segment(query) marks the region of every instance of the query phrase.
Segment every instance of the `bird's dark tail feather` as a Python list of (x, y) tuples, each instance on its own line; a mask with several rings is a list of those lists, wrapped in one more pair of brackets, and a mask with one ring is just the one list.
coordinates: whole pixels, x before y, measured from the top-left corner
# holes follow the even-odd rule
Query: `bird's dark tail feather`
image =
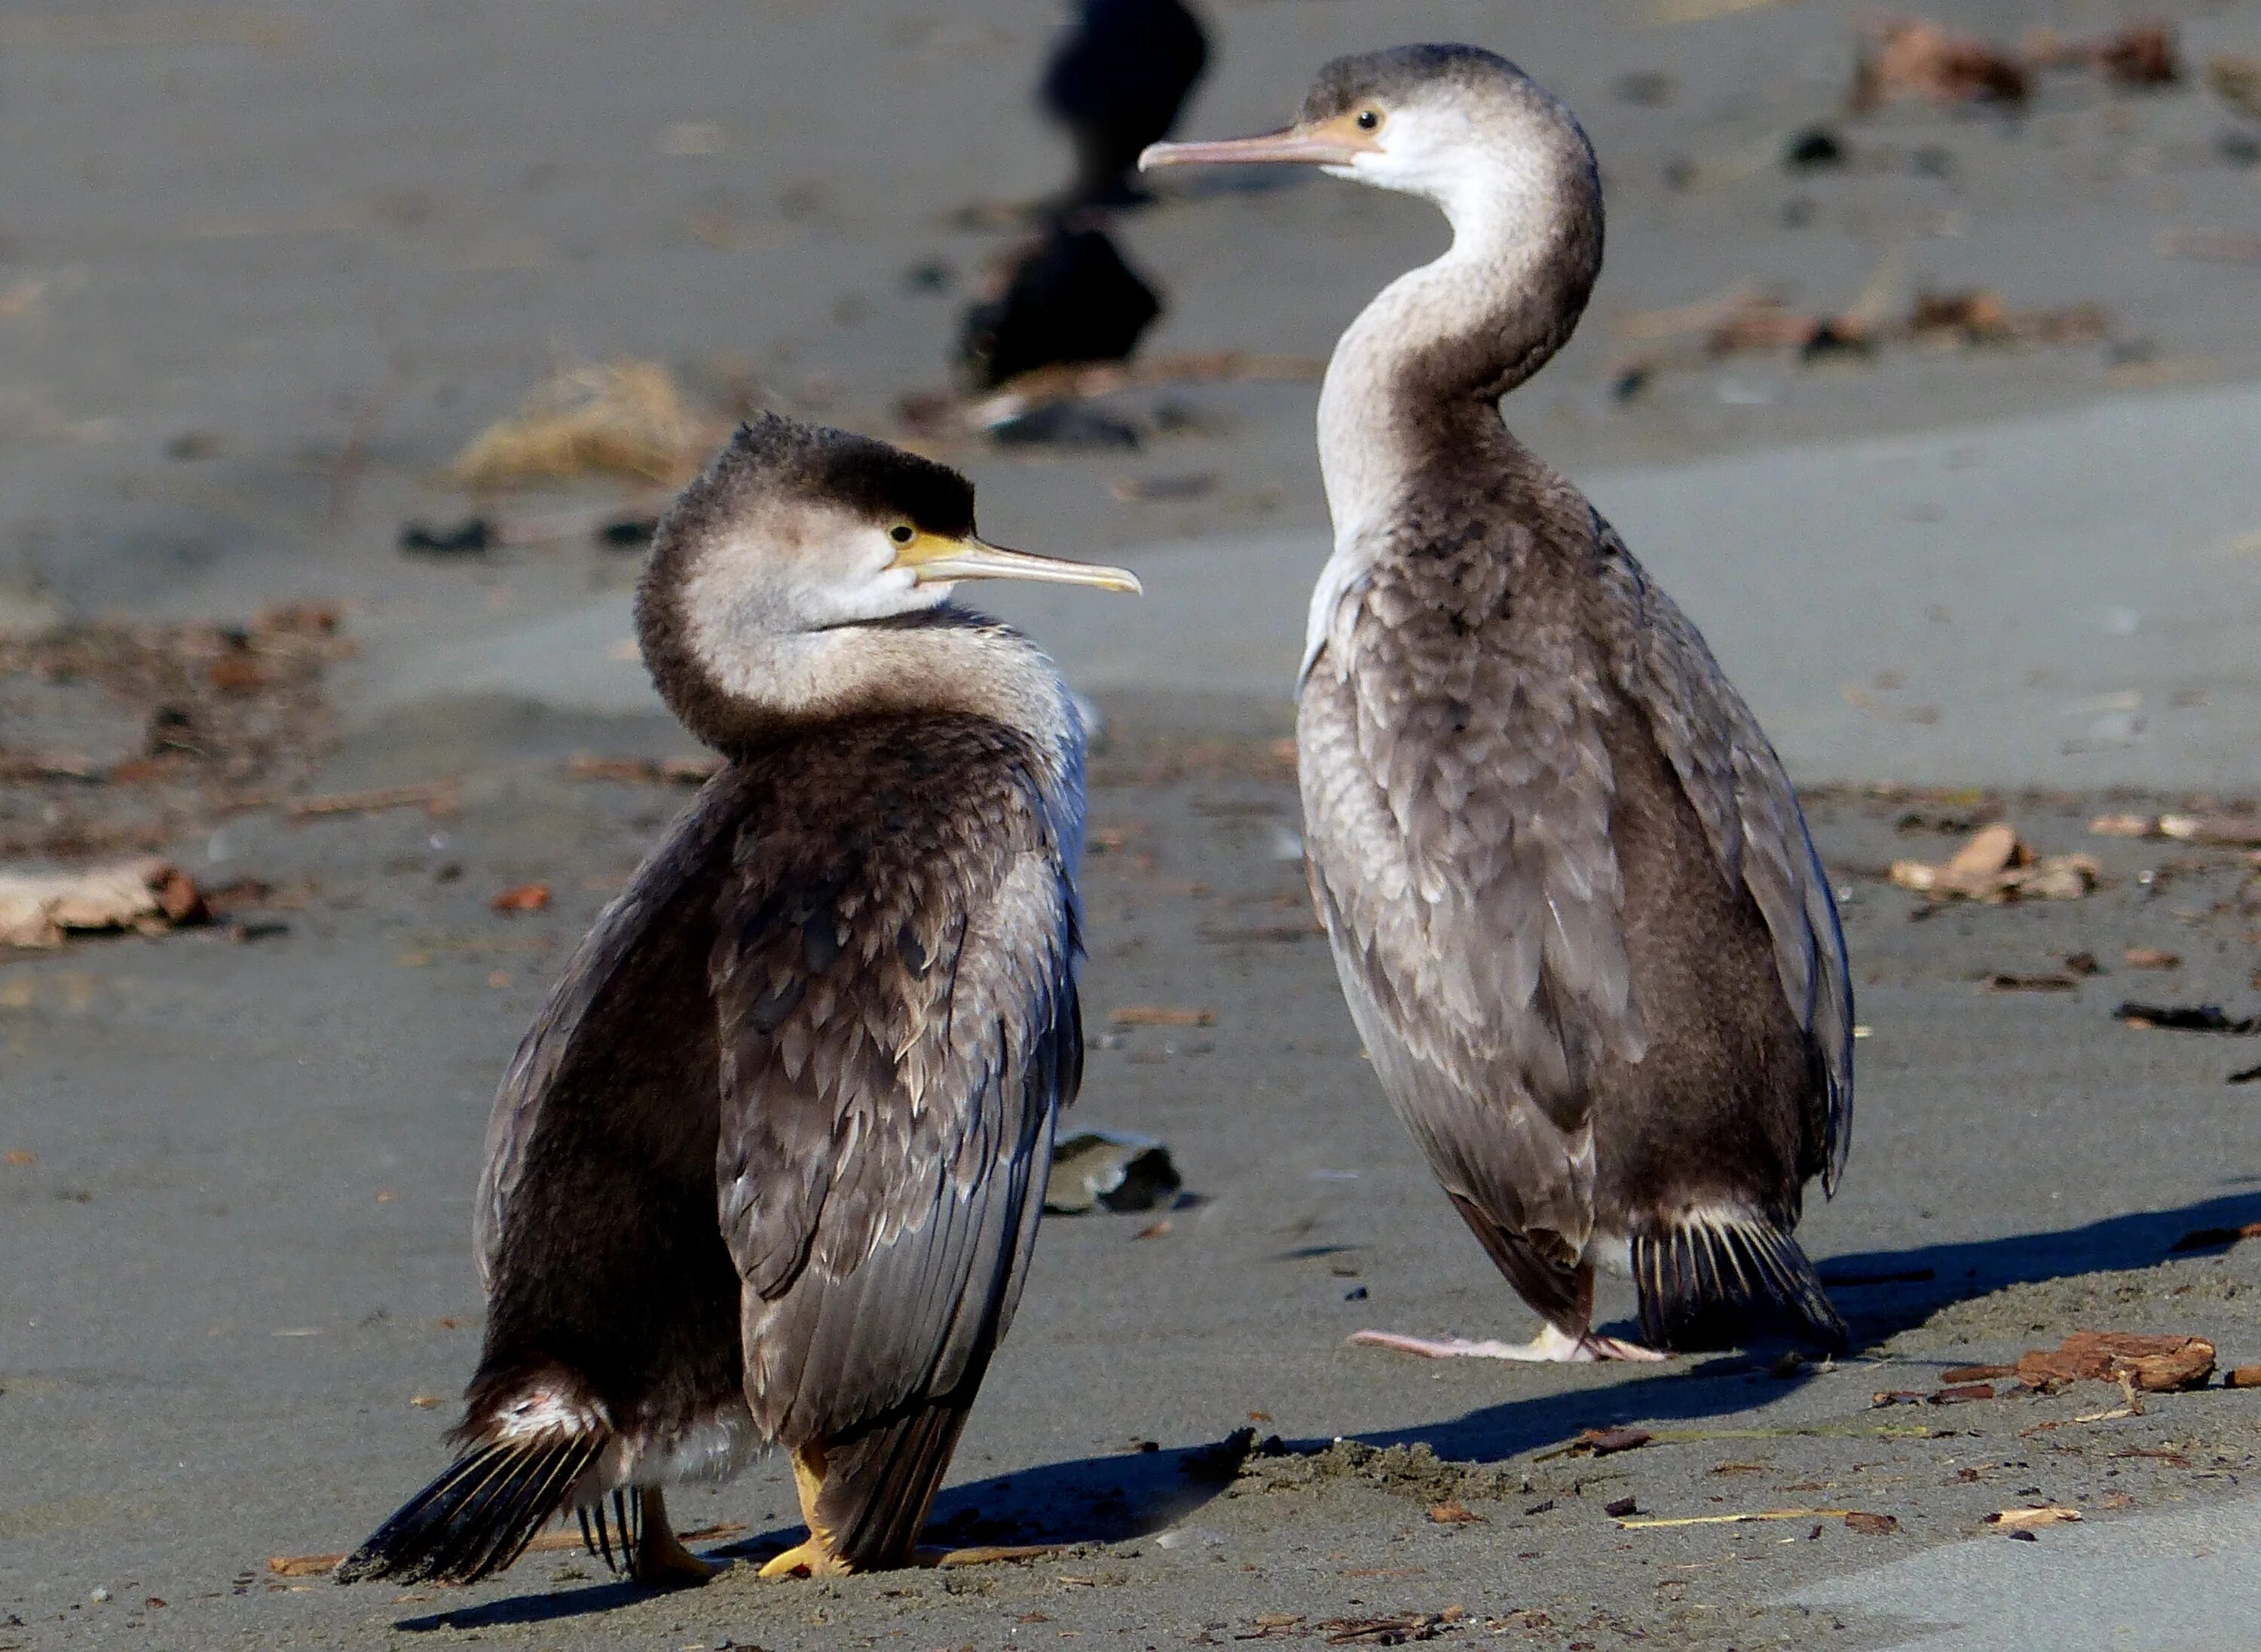
[(406, 1505), (335, 1570), (341, 1584), (380, 1578), (471, 1583), (511, 1565), (545, 1522), (560, 1510), (585, 1471), (609, 1443), (601, 1431), (484, 1445), (461, 1458)]
[(819, 1502), (818, 1517), (834, 1535), (837, 1553), (858, 1572), (900, 1567), (910, 1562), (933, 1501), (969, 1413), (965, 1404), (951, 1400), (934, 1401), (850, 1440), (828, 1443), (825, 1483)]
[(1656, 1347), (1685, 1349), (1730, 1346), (1754, 1331), (1800, 1325), (1832, 1353), (1846, 1347), (1849, 1333), (1796, 1239), (1760, 1216), (1719, 1211), (1697, 1211), (1633, 1234), (1632, 1261), (1643, 1338)]

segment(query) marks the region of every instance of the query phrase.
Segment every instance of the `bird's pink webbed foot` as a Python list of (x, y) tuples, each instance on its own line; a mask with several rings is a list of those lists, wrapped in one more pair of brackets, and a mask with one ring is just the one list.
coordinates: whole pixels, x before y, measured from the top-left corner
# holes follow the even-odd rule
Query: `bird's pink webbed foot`
[(1353, 1344), (1385, 1348), (1429, 1358), (1470, 1357), (1532, 1362), (1589, 1362), (1607, 1360), (1642, 1362), (1662, 1361), (1669, 1354), (1619, 1339), (1589, 1332), (1576, 1337), (1549, 1324), (1528, 1343), (1509, 1343), (1495, 1340), (1425, 1339), (1386, 1331), (1361, 1330), (1348, 1339)]

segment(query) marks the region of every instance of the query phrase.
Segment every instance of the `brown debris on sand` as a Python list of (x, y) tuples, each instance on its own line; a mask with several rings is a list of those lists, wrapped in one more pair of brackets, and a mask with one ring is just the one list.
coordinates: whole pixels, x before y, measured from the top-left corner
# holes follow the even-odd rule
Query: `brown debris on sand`
[(2048, 1505), (2001, 1510), (1986, 1517), (1986, 1523), (2013, 1534), (2056, 1524), (2079, 1521), (2084, 1518), (2078, 1509), (2062, 1505)]
[(1918, 292), (1905, 324), (1910, 337), (1970, 347), (2017, 343), (2070, 344), (2103, 338), (2107, 327), (2107, 314), (2099, 305), (2082, 304), (2026, 311), (2013, 311), (1999, 293), (1987, 288)]
[(1214, 1026), (1217, 1020), (1216, 1011), (1208, 1008), (1151, 1005), (1126, 1005), (1115, 1008), (1109, 1014), (1109, 1024), (1117, 1028), (1143, 1027), (1195, 1028)]
[(2261, 1239), (2261, 1221), (2236, 1226), (2212, 1226), (2194, 1230), (2179, 1236), (2170, 1248), (2171, 1253), (2179, 1253), (2230, 1246), (2249, 1239)]
[(2228, 1016), (2218, 1005), (2162, 1005), (2129, 1002), (2120, 1004), (2114, 1011), (2115, 1018), (2135, 1029), (2220, 1033), (2234, 1036), (2250, 1036), (2261, 1032), (2261, 1016), (2239, 1018)]
[(26, 948), (51, 948), (62, 945), (69, 934), (126, 930), (154, 936), (210, 916), (204, 895), (190, 875), (170, 862), (153, 858), (65, 873), (33, 873), (0, 872), (0, 945)]
[(298, 820), (383, 812), (399, 808), (421, 806), (436, 817), (452, 812), (458, 803), (458, 787), (454, 781), (429, 781), (341, 793), (312, 794), (291, 801), (284, 808), (288, 819)]
[(1617, 1426), (1605, 1428), (1589, 1428), (1582, 1431), (1573, 1446), (1590, 1451), (1597, 1458), (1640, 1448), (1651, 1443), (1654, 1436), (1648, 1430), (1633, 1426)]
[(2079, 983), (2072, 974), (2062, 973), (2025, 973), (1997, 970), (1987, 975), (1982, 984), (1989, 993), (2035, 992), (2054, 993), (2078, 991)]
[(2033, 93), (2035, 73), (2044, 70), (2085, 70), (2117, 89), (2150, 89), (2178, 83), (2182, 76), (2178, 36), (2171, 25), (2153, 21), (2138, 22), (2095, 38), (2068, 40), (2048, 28), (2031, 29), (2015, 49), (1953, 32), (1927, 18), (1882, 21), (1870, 28), (1856, 57), (1848, 105), (1856, 113), (1870, 112), (1890, 101), (1920, 98), (1942, 107), (1974, 104), (2022, 105)]
[(2170, 1392), (2203, 1386), (2215, 1366), (2215, 1347), (2211, 1342), (2198, 1337), (2144, 1335), (2077, 1330), (2055, 1350), (2032, 1350), (2021, 1356), (2015, 1368), (2020, 1380), (2031, 1388), (2049, 1393), (2076, 1381), (2125, 1381), (2143, 1392)]
[(35, 638), (0, 638), (0, 858), (49, 859), (158, 851), (183, 832), (206, 829), (228, 814), (271, 803), (276, 786), (307, 774), (327, 744), (330, 723), (322, 690), (327, 666), (352, 653), (334, 607), (298, 602), (269, 608), (246, 622), (86, 623), (50, 630)]
[(2021, 104), (2031, 92), (2031, 74), (2014, 53), (1977, 38), (1954, 33), (1938, 24), (1920, 19), (1895, 19), (1873, 25), (1857, 53), (1848, 104), (1853, 111), (1866, 113), (1899, 98), (1923, 98), (1942, 105), (1980, 102)]
[(1376, 1618), (1330, 1620), (1310, 1627), (1324, 1633), (1328, 1645), (1373, 1644), (1389, 1646), (1433, 1640), (1461, 1625), (1468, 1615), (1462, 1608), (1450, 1606), (1439, 1612), (1411, 1612)]
[(1942, 865), (1907, 859), (1892, 862), (1888, 876), (1895, 885), (1942, 900), (1965, 899), (1993, 904), (2025, 899), (2078, 899), (2093, 890), (2100, 880), (2101, 868), (2094, 858), (2079, 853), (2038, 857), (2007, 822), (1997, 822), (1980, 828)]
[[(1670, 369), (1689, 369), (1724, 356), (1786, 351), (1807, 362), (1870, 356), (1888, 346), (1910, 343), (1934, 349), (2064, 346), (2092, 341), (2107, 336), (2110, 318), (2099, 305), (2081, 304), (2020, 310), (1991, 288), (1919, 291), (1905, 312), (1896, 312), (1894, 271), (1887, 265), (1853, 303), (1841, 310), (1803, 310), (1752, 282), (1740, 282), (1714, 298), (1662, 310), (1632, 312), (1617, 318), (1617, 330), (1651, 349), (1620, 364), (1623, 371), (1643, 375)], [(1662, 348), (1662, 341), (1696, 339), (1697, 344)]]
[(578, 780), (607, 780), (650, 784), (701, 786), (721, 770), (725, 761), (716, 753), (657, 758), (577, 754), (567, 760), (568, 777)]
[(552, 893), (549, 885), (544, 882), (532, 882), (503, 890), (492, 896), (489, 903), (492, 909), (499, 914), (531, 913), (543, 910), (549, 905)]
[(2088, 830), (2092, 835), (2122, 838), (2155, 839), (2229, 847), (2261, 847), (2261, 815), (2248, 812), (2201, 815), (2172, 813), (2156, 815), (2119, 813), (2099, 815), (2090, 821)]
[(2172, 27), (2157, 22), (2137, 22), (2105, 35), (2082, 40), (2065, 40), (2046, 26), (2028, 30), (2021, 45), (2024, 60), (2035, 68), (2088, 69), (2110, 84), (2125, 88), (2153, 88), (2178, 83), (2182, 76), (2177, 35)]
[(655, 483), (678, 483), (693, 474), (718, 431), (690, 411), (671, 372), (660, 363), (624, 358), (604, 363), (567, 363), (530, 392), (515, 413), (487, 427), (457, 456), (449, 467), (450, 478), (464, 487), (489, 490), (598, 473)]

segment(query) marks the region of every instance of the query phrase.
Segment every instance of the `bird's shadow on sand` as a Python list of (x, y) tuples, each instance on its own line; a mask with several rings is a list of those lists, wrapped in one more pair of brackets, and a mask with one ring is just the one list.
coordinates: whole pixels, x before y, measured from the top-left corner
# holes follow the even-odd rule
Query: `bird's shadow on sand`
[(1921, 1324), (1944, 1306), (2016, 1285), (2155, 1266), (2178, 1254), (2206, 1253), (2235, 1242), (2236, 1228), (2261, 1219), (2261, 1190), (2231, 1193), (2177, 1208), (2111, 1217), (2071, 1228), (1977, 1241), (1842, 1255), (1820, 1264), (1820, 1272), (1859, 1342), (1872, 1343)]
[[(1818, 1269), (1851, 1329), (1855, 1347), (1871, 1347), (1923, 1323), (1949, 1305), (2013, 1286), (2155, 1266), (2178, 1254), (2206, 1254), (2235, 1242), (2235, 1229), (2261, 1220), (2261, 1192), (2240, 1192), (2164, 1210), (2131, 1213), (2065, 1229), (1985, 1240), (1846, 1254), (1822, 1261)], [(1772, 1392), (1789, 1392), (1812, 1374), (1810, 1365), (1776, 1377), (1769, 1360), (1725, 1354), (1667, 1367), (1604, 1386), (1540, 1396), (1481, 1410), (1446, 1422), (1360, 1436), (1376, 1445), (1425, 1443), (1441, 1458), (1492, 1462), (1565, 1441), (1584, 1428), (1640, 1422), (1688, 1421), (1748, 1410)]]
[[(1202, 1447), (1141, 1450), (1045, 1465), (957, 1487), (938, 1497), (922, 1541), (951, 1549), (988, 1545), (1077, 1545), (1117, 1543), (1164, 1530), (1209, 1500), (1231, 1481), (1246, 1452), (1245, 1438)], [(660, 1592), (623, 1581), (607, 1581), (552, 1592), (516, 1595), (394, 1621), (395, 1629), (408, 1633), (533, 1625), (616, 1609)], [(800, 1541), (804, 1532), (796, 1525), (698, 1548), (703, 1558), (755, 1567)]]
[[(2054, 1232), (1832, 1257), (1820, 1268), (1859, 1346), (1870, 1346), (1920, 1324), (1947, 1305), (2014, 1285), (2152, 1266), (2177, 1253), (2201, 1253), (2233, 1242), (2233, 1230), (2261, 1220), (2261, 1191), (2235, 1193), (2170, 1210), (2132, 1213)], [(938, 1498), (924, 1540), (941, 1546), (1117, 1543), (1149, 1535), (1181, 1521), (1230, 1485), (1247, 1446), (1245, 1439), (1201, 1447), (1143, 1450), (1052, 1463), (952, 1488)], [(1659, 1368), (1628, 1368), (1626, 1380), (1578, 1390), (1533, 1395), (1448, 1420), (1359, 1435), (1373, 1446), (1425, 1444), (1444, 1459), (1494, 1462), (1568, 1440), (1583, 1429), (1627, 1423), (1690, 1421), (1741, 1411), (1805, 1380), (1802, 1369), (1777, 1378), (1766, 1360), (1732, 1354)], [(403, 1632), (529, 1625), (613, 1610), (654, 1594), (639, 1585), (613, 1580), (560, 1592), (519, 1595), (395, 1622)], [(755, 1566), (799, 1540), (799, 1527), (782, 1527), (705, 1550), (707, 1557)], [(1319, 1449), (1324, 1440), (1289, 1442), (1288, 1449)]]

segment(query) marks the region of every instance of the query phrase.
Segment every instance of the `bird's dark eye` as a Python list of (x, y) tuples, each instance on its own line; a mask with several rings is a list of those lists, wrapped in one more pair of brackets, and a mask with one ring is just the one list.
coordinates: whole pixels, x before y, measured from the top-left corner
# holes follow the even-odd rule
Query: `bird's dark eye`
[(907, 546), (915, 539), (915, 530), (911, 525), (899, 523), (889, 529), (889, 536), (892, 542), (900, 546)]
[(1359, 130), (1366, 132), (1377, 130), (1381, 123), (1381, 116), (1377, 111), (1370, 108), (1360, 111), (1355, 118), (1355, 125)]

